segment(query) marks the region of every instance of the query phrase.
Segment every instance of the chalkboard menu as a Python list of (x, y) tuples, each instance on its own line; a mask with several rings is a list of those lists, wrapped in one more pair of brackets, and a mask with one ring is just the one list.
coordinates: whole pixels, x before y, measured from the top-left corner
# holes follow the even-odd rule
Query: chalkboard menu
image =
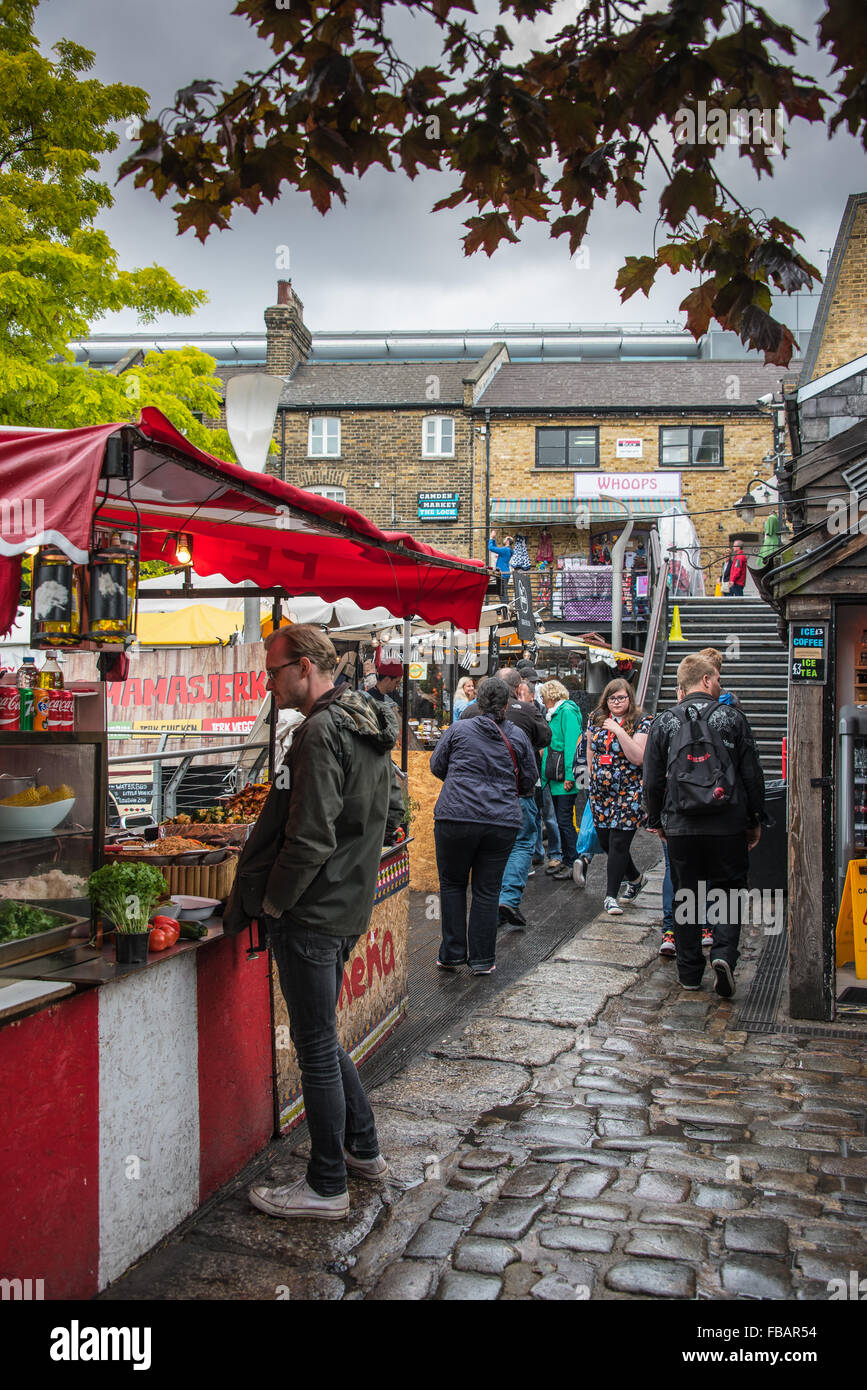
[(825, 684), (827, 679), (827, 640), (828, 628), (827, 624), (811, 624), (797, 623), (790, 626), (790, 682), (797, 683)]

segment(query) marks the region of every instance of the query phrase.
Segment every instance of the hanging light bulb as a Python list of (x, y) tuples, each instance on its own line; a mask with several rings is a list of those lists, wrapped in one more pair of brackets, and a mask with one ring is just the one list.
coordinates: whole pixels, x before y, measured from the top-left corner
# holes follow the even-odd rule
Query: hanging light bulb
[(192, 559), (191, 546), (189, 535), (181, 533), (176, 537), (175, 548), (175, 553), (178, 564), (185, 566), (189, 565)]

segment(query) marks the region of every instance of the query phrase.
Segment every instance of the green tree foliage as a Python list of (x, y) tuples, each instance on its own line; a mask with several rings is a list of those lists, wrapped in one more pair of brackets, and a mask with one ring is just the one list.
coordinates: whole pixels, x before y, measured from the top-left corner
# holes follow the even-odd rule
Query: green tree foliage
[[(617, 281), (623, 299), (650, 289), (661, 268), (693, 272), (698, 283), (682, 305), (696, 337), (714, 320), (784, 365), (794, 349), (792, 334), (770, 315), (771, 286), (788, 293), (811, 284), (820, 274), (793, 249), (801, 234), (780, 219), (743, 206), (720, 179), (718, 156), (728, 141), (701, 116), (720, 112), (757, 177), (773, 175), (773, 161), (790, 153), (786, 130), (794, 119), (845, 127), (867, 144), (867, 61), (863, 0), (827, 0), (816, 43), (833, 57), (839, 85), (831, 95), (789, 62), (802, 38), (749, 0), (576, 0), (577, 18), (525, 62), (516, 56), (514, 21), (550, 15), (555, 0), (500, 0), (500, 23), (487, 31), (473, 25), (474, 0), (239, 0), (236, 8), (271, 45), (277, 58), (266, 71), (241, 76), (220, 90), (213, 80), (196, 81), (177, 94), (175, 109), (143, 125), (141, 145), (121, 168), (160, 197), (173, 189), (179, 231), (192, 227), (203, 242), (212, 229), (228, 227), (233, 210), (275, 200), (284, 185), (303, 191), (322, 213), (347, 194), (342, 176), (361, 175), (374, 164), (416, 177), (419, 166), (455, 173), (459, 184), (436, 208), (470, 205), (463, 248), (492, 253), (501, 240), (513, 241), (526, 218), (548, 223), (553, 236), (567, 236), (572, 252), (581, 245), (598, 201), (642, 207), (646, 166), (654, 160), (665, 173), (651, 254), (627, 257)], [(386, 28), (397, 8), (438, 25), (442, 47), (437, 65), (414, 66), (401, 57)], [(757, 134), (754, 112), (776, 115), (784, 133), (776, 141)]]
[(133, 307), (144, 324), (162, 313), (189, 314), (207, 298), (203, 292), (184, 288), (160, 265), (121, 271), (112, 244), (94, 222), (114, 202), (108, 186), (98, 178), (101, 157), (117, 147), (119, 137), (112, 125), (140, 120), (148, 110), (148, 95), (141, 89), (81, 78), (93, 64), (93, 53), (66, 39), (55, 45), (53, 62), (41, 54), (32, 31), (33, 0), (0, 0), (0, 422), (62, 428), (136, 418), (143, 405), (156, 405), (198, 446), (234, 459), (225, 431), (211, 432), (194, 418), (194, 412), (218, 417), (220, 406), (214, 360), (192, 348), (165, 354), (149, 354), (141, 364), (120, 376), (75, 364), (67, 343), (87, 335), (93, 321), (107, 312)]

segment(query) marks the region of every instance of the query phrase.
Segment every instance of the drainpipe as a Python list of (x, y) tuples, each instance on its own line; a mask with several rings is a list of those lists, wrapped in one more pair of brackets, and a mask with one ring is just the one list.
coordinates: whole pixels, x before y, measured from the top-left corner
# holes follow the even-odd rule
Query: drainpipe
[(625, 527), (611, 551), (612, 565), (612, 625), (611, 644), (614, 649), (620, 649), (622, 642), (622, 585), (623, 555), (634, 524), (627, 504), (619, 499), (610, 498), (623, 507), (628, 519)]
[(490, 408), (485, 408), (485, 505), (484, 528), (484, 558), (486, 565), (489, 559), (488, 542), (490, 531)]

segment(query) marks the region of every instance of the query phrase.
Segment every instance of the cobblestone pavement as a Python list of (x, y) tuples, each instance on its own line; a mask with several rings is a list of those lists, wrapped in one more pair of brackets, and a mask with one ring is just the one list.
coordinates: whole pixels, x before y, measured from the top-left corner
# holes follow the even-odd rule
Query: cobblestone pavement
[(709, 969), (701, 995), (680, 990), (673, 963), (658, 958), (661, 870), (636, 903), (623, 918), (599, 918), (470, 1023), (458, 1040), (419, 1060), (375, 1095), (378, 1116), (384, 1105), (411, 1117), (425, 1112), (435, 1098), (437, 1123), (460, 1126), (466, 1077), (498, 1100), (485, 1106), (456, 1150), (440, 1158), (428, 1154), (425, 1181), (397, 1197), (343, 1266), (350, 1299), (780, 1299), (828, 1300), (830, 1280), (867, 1276), (867, 1170), (865, 1042), (732, 1032), (730, 1022), (748, 986), (762, 942), (758, 927), (746, 938), (735, 1000), (723, 1002), (713, 992)]
[(867, 1065), (867, 1041), (854, 1025), (852, 1039), (735, 1032), (730, 1025), (749, 987), (762, 944), (761, 928), (745, 930), (735, 1000), (718, 999), (709, 969), (700, 995), (679, 989), (674, 963), (658, 958), (662, 867), (650, 871), (648, 887), (620, 918), (597, 917), (520, 980), (476, 1007), (470, 1020), (371, 1093), (390, 1178), (379, 1185), (350, 1178), (351, 1214), (346, 1223), (282, 1222), (255, 1212), (245, 1196), (250, 1181), (288, 1182), (304, 1173), (304, 1147), (292, 1136), (277, 1142), (183, 1230), (102, 1295), (102, 1299), (417, 1300), (829, 1299), (829, 1280), (867, 1277)]

